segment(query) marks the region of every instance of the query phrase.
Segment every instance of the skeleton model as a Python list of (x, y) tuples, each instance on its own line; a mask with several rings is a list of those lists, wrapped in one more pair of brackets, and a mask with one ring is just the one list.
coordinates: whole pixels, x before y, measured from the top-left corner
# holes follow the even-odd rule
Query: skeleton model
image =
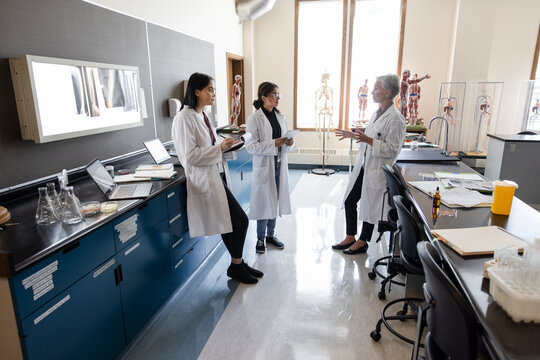
[(321, 87), (318, 88), (316, 92), (316, 107), (315, 111), (316, 115), (316, 131), (318, 132), (319, 138), (322, 142), (323, 165), (328, 156), (325, 150), (325, 144), (328, 139), (333, 128), (333, 121), (332, 117), (333, 113), (333, 92), (331, 88), (328, 84), (329, 74), (324, 72), (321, 79)]
[(232, 128), (238, 128), (237, 120), (241, 110), (241, 104), (240, 100), (241, 92), (241, 87), (242, 75), (235, 75), (235, 81), (233, 85), (231, 110), (232, 112), (230, 118), (230, 123)]
[(410, 70), (404, 70), (402, 73), (402, 78), (401, 85), (399, 103), (398, 101), (399, 110), (409, 124), (413, 125), (420, 124), (422, 119), (418, 119), (418, 102), (420, 98), (420, 89), (419, 82), (425, 79), (432, 77), (428, 74), (418, 79), (415, 73), (410, 79)]
[(364, 85), (360, 87), (358, 92), (359, 110), (359, 121), (362, 122), (366, 121), (365, 116), (365, 111), (367, 106), (369, 89), (367, 85), (369, 79), (365, 79)]
[(484, 139), (480, 139), (483, 127), (482, 124), (485, 123), (486, 134), (489, 129), (491, 120), (491, 114), (490, 109), (492, 100), (491, 97), (484, 94), (477, 97), (476, 103), (474, 120), (474, 124), (477, 124), (477, 131), (474, 152), (479, 153), (483, 152), (480, 148), (481, 145), (483, 149), (487, 149), (487, 136), (484, 136)]

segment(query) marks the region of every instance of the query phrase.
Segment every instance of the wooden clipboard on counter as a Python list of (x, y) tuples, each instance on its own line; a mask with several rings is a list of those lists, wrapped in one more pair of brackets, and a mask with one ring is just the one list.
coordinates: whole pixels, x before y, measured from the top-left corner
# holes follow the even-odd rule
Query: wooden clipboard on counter
[(528, 244), (521, 239), (496, 226), (486, 226), (484, 227), (463, 228), (449, 229), (437, 229), (430, 232), (455, 251), (462, 256), (469, 256), (488, 255), (493, 254), (495, 249), (509, 245), (515, 245), (521, 253)]

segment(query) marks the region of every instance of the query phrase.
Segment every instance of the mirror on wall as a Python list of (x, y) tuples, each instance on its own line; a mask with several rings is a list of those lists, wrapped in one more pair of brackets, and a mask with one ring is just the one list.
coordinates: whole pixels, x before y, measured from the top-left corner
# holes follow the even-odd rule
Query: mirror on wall
[(22, 136), (23, 140), (30, 140), (41, 143), (134, 127), (143, 125), (141, 110), (139, 71), (137, 67), (107, 64), (29, 55), (24, 55), (17, 59), (10, 59), (10, 64)]

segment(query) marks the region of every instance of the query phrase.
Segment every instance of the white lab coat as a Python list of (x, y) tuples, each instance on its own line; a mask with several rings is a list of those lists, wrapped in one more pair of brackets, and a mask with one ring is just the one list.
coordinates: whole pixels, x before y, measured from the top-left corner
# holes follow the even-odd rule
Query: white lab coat
[(226, 159), (235, 157), (234, 152), (222, 153), (220, 145), (222, 138), (217, 135), (214, 128), (212, 128), (217, 143), (213, 145), (206, 125), (203, 116), (198, 114), (193, 108), (185, 107), (174, 118), (172, 126), (172, 138), (177, 151), (179, 160), (185, 171), (187, 192), (187, 212), (189, 229), (191, 237), (228, 233), (232, 231), (232, 224), (225, 189), (220, 174), (220, 169), (218, 164), (222, 164), (225, 174), (227, 183), (230, 187), (229, 173)]
[[(246, 148), (249, 153), (253, 155), (253, 166), (252, 187), (251, 192), (249, 218), (254, 220), (273, 219), (277, 217), (278, 213), (278, 201), (275, 177), (275, 167), (274, 160), (276, 155), (278, 155), (278, 150), (272, 137), (272, 128), (270, 123), (261, 108), (248, 118), (247, 123), (246, 132), (251, 135), (246, 143)], [(279, 207), (279, 215), (291, 214), (291, 205), (288, 180), (288, 165), (287, 152), (294, 151), (296, 145), (294, 142), (292, 146), (282, 145), (280, 170)], [(276, 117), (280, 125), (282, 137), (287, 131), (287, 123), (285, 117), (281, 114), (276, 112)]]
[[(389, 109), (374, 122), (376, 114), (373, 115), (365, 131), (365, 134), (373, 138), (373, 146), (360, 142), (358, 148), (358, 154), (345, 194), (344, 201), (348, 196), (363, 166), (364, 170), (361, 197), (359, 204), (359, 210), (358, 217), (360, 220), (375, 224), (381, 219), (381, 212), (383, 204), (383, 197), (386, 190), (386, 180), (381, 166), (385, 164), (394, 165), (402, 147), (406, 132), (406, 125), (405, 120), (396, 107), (392, 105)], [(385, 220), (388, 210), (386, 201), (383, 216)]]

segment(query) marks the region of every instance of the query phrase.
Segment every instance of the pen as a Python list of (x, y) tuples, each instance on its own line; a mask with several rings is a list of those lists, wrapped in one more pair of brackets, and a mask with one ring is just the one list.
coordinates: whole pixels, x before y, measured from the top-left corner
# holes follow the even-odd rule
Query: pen
[(219, 134), (219, 136), (225, 139), (228, 137), (223, 136), (225, 135)]

